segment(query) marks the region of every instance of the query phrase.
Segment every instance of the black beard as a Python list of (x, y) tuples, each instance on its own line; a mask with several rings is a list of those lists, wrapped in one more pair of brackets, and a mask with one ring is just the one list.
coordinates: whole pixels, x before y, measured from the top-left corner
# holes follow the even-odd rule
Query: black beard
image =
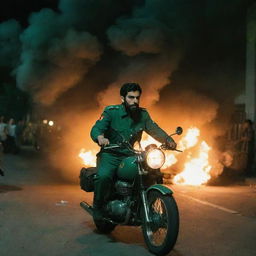
[(141, 111), (138, 104), (134, 103), (136, 104), (129, 105), (125, 100), (125, 103), (124, 104), (127, 112), (133, 120), (134, 122), (138, 122), (140, 119), (140, 115)]

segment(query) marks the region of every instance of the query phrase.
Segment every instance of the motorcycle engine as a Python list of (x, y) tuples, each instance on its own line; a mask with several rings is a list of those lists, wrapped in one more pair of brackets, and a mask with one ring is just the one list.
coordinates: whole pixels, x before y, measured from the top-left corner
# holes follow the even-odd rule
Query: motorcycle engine
[(126, 215), (128, 208), (128, 207), (127, 203), (120, 200), (113, 200), (108, 203), (106, 208), (108, 213), (115, 221), (122, 222), (125, 220)]
[(132, 189), (133, 185), (131, 183), (123, 181), (118, 180), (115, 184), (115, 187), (118, 194), (124, 196), (128, 196), (132, 194)]

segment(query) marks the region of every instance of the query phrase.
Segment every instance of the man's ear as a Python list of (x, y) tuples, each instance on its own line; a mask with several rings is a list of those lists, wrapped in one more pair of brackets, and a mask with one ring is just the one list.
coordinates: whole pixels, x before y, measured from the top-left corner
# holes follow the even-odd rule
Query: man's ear
[(124, 103), (124, 97), (122, 95), (121, 98), (122, 103)]

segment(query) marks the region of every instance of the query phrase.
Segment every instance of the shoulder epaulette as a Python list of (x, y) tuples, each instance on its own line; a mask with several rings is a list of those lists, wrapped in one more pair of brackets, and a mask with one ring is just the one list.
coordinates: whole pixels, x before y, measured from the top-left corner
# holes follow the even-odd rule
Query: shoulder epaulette
[(120, 108), (120, 105), (111, 105), (109, 106), (108, 106), (104, 109), (107, 110), (115, 110)]
[(143, 111), (147, 111), (147, 109), (145, 108), (139, 108)]

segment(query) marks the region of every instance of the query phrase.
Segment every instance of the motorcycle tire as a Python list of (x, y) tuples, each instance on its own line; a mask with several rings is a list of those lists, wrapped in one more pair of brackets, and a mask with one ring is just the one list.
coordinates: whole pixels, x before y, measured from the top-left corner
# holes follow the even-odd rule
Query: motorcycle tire
[(111, 233), (114, 229), (115, 229), (116, 225), (105, 220), (99, 220), (101, 221), (95, 220), (94, 221), (95, 225), (97, 228), (97, 229), (100, 233), (107, 234)]
[(179, 214), (177, 205), (174, 198), (170, 195), (164, 195), (158, 191), (154, 190), (149, 192), (147, 199), (148, 201), (149, 217), (152, 221), (151, 223), (147, 223), (145, 219), (145, 215), (143, 211), (142, 226), (142, 230), (145, 242), (150, 252), (156, 255), (162, 256), (168, 254), (173, 248), (176, 242), (178, 236), (179, 228)]

